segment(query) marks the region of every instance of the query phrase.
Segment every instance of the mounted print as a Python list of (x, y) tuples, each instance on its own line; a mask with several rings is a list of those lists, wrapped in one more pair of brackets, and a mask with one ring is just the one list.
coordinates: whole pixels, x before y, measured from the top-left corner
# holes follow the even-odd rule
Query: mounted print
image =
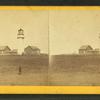
[(27, 94), (88, 94), (93, 94), (100, 93), (100, 60), (100, 24), (99, 26), (100, 20), (100, 8), (95, 6), (96, 7), (83, 6), (78, 7), (70, 6), (71, 7), (66, 6), (62, 7), (44, 6), (6, 6), (2, 6), (0, 9), (0, 28), (1, 26), (0, 33), (0, 93), (7, 93), (5, 94), (11, 93), (22, 94), (20, 93)]

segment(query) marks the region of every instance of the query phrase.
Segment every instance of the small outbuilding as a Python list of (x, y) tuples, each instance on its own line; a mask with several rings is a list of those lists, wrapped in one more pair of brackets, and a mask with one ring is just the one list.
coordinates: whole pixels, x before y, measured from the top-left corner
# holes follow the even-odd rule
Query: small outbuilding
[(84, 45), (82, 46), (81, 46), (79, 50), (79, 54), (85, 54), (83, 55), (87, 54), (91, 54), (93, 50), (93, 48), (89, 45)]
[(10, 55), (11, 49), (7, 46), (0, 46), (0, 55)]
[(10, 51), (9, 54), (12, 55), (18, 55), (18, 50), (16, 49), (14, 49)]
[(27, 46), (24, 50), (24, 55), (40, 55), (40, 49), (38, 47), (34, 46)]

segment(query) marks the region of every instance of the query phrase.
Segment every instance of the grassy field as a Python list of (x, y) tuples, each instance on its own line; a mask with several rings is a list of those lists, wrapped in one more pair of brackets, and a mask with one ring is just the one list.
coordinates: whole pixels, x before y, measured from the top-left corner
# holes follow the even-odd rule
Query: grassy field
[(49, 76), (50, 83), (48, 84), (53, 85), (90, 85), (94, 86), (96, 85), (100, 85), (100, 55), (54, 55), (56, 56), (52, 56), (52, 59), (49, 71), (50, 77)]
[[(37, 85), (50, 85), (50, 86), (54, 85), (58, 86), (59, 85), (63, 86), (64, 85), (75, 85), (73, 86), (80, 85), (88, 85), (93, 86), (100, 85), (100, 55), (86, 55), (88, 56), (82, 55), (59, 55), (51, 56), (50, 66), (49, 63), (49, 59), (48, 55), (41, 55), (39, 56), (0, 56), (0, 85)], [(20, 70), (19, 70), (21, 67), (21, 72), (19, 73)]]
[[(48, 56), (46, 55), (41, 55), (39, 56), (0, 56), (0, 85), (45, 85), (49, 84), (47, 82), (48, 77), (47, 79), (48, 69)], [(21, 67), (21, 72), (19, 71), (20, 69)]]

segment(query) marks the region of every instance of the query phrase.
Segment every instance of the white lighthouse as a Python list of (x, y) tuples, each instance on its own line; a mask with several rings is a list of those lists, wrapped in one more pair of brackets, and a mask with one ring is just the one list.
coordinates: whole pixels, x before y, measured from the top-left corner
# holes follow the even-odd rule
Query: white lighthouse
[(20, 28), (18, 31), (17, 37), (18, 43), (18, 54), (21, 55), (22, 55), (22, 54), (24, 51), (24, 30)]

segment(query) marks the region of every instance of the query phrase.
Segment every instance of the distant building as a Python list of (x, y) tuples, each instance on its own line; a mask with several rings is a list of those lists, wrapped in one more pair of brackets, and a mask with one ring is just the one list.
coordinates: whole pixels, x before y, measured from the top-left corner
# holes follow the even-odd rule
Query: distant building
[(16, 49), (14, 49), (10, 51), (9, 54), (12, 55), (18, 55), (18, 50)]
[(100, 51), (98, 50), (94, 50), (96, 49), (87, 51), (87, 53), (85, 54), (92, 55), (96, 55), (100, 54)]
[(24, 55), (40, 55), (40, 49), (34, 46), (27, 46), (24, 50)]
[(0, 46), (0, 55), (9, 55), (11, 53), (8, 53), (12, 51), (11, 50), (8, 46)]
[(89, 54), (89, 51), (92, 51), (94, 49), (89, 45), (84, 45), (82, 46), (81, 46), (79, 50), (79, 54)]
[(79, 54), (84, 55), (96, 55), (100, 54), (100, 49), (94, 49), (89, 45), (85, 45), (81, 46), (79, 50)]

